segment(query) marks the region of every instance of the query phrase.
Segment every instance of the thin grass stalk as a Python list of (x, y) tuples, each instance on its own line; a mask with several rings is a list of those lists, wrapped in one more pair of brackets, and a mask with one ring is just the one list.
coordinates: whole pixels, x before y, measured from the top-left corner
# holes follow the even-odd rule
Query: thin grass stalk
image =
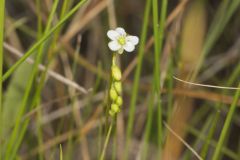
[(36, 0), (36, 4), (37, 12), (36, 11), (37, 15), (37, 39), (39, 40), (42, 36), (42, 22), (41, 9), (40, 0)]
[(111, 122), (111, 123), (108, 130), (106, 138), (104, 144), (102, 152), (100, 157), (99, 160), (104, 160), (105, 155), (107, 147), (107, 146), (109, 142), (110, 137), (113, 125), (113, 122)]
[(159, 27), (159, 20), (158, 13), (159, 15), (158, 4), (158, 0), (152, 0), (153, 17), (153, 23), (154, 39), (154, 77), (155, 83), (154, 81), (155, 86), (154, 89), (157, 94), (157, 97), (160, 90), (160, 75), (159, 77), (160, 70), (159, 66), (160, 62), (160, 44)]
[(167, 121), (169, 124), (171, 115), (173, 108), (173, 83), (174, 85), (173, 76), (173, 69), (174, 69), (172, 57), (171, 55), (171, 59), (170, 61), (168, 71), (169, 69), (168, 74), (169, 72), (168, 77), (167, 90), (168, 96), (167, 101), (168, 99), (167, 112)]
[(131, 137), (132, 133), (134, 120), (135, 116), (136, 104), (138, 94), (140, 77), (141, 72), (142, 68), (142, 63), (144, 54), (144, 50), (146, 41), (148, 26), (150, 12), (151, 6), (151, 0), (147, 0), (146, 3), (144, 11), (144, 16), (142, 28), (141, 33), (140, 44), (137, 59), (138, 60), (135, 73), (134, 74), (134, 78), (133, 87), (131, 95), (131, 99), (129, 113), (129, 117), (127, 125), (126, 138), (126, 144), (125, 148), (124, 159), (126, 160), (128, 159), (129, 147)]
[(63, 160), (63, 154), (62, 145), (60, 143), (60, 149), (59, 147), (60, 150), (60, 154), (59, 152), (60, 156), (60, 160)]
[(240, 63), (238, 63), (238, 64), (231, 75), (228, 81), (227, 86), (230, 86), (234, 84), (234, 81), (238, 80), (240, 73)]
[[(157, 106), (157, 119), (158, 129), (157, 127), (158, 134), (157, 132), (158, 138), (158, 142), (157, 140), (158, 147), (161, 147), (162, 128), (162, 118), (161, 104), (159, 95), (160, 91), (160, 52), (160, 45), (159, 26), (159, 20), (158, 16), (159, 12), (158, 7), (158, 0), (152, 0), (153, 21), (154, 42), (154, 75), (153, 82), (154, 88), (153, 93), (154, 91), (153, 100), (155, 102), (156, 100)], [(161, 154), (159, 151), (159, 158)], [(153, 104), (154, 105), (155, 103), (154, 102)]]
[[(113, 144), (112, 149), (112, 153), (111, 160), (116, 160), (117, 158), (117, 153), (116, 155), (117, 151), (117, 142), (118, 136), (116, 132), (117, 132), (115, 128), (113, 135), (114, 135), (113, 140), (112, 146)], [(115, 121), (118, 122), (117, 121), (117, 117)], [(116, 127), (117, 125), (117, 124), (116, 122)]]
[(240, 159), (240, 140), (238, 143), (238, 159)]
[[(37, 35), (38, 41), (42, 36), (42, 22), (41, 9), (40, 0), (36, 0), (37, 16)], [(37, 137), (38, 145), (41, 146), (42, 146), (43, 142), (43, 137), (42, 139), (43, 135), (42, 137), (41, 127), (40, 123), (42, 114), (41, 115), (41, 110), (38, 110), (37, 115)], [(39, 153), (39, 159), (42, 160), (43, 160), (43, 154), (41, 153)]]
[[(154, 85), (155, 94), (154, 97), (154, 102), (156, 99), (157, 105), (157, 109), (158, 117), (157, 121), (158, 125), (158, 144), (161, 151), (163, 134), (162, 127), (162, 109), (160, 95), (160, 56), (162, 51), (164, 32), (164, 28), (166, 16), (167, 6), (167, 0), (162, 0), (161, 7), (161, 17), (159, 22), (158, 18), (159, 20), (158, 15), (159, 11), (158, 10), (158, 2), (157, 0), (153, 0), (152, 4), (153, 6), (153, 21), (154, 41)], [(159, 150), (159, 152), (159, 157), (161, 154)]]
[[(37, 136), (38, 146), (41, 146), (39, 147), (43, 146), (43, 137), (42, 130), (40, 122), (41, 122), (42, 115), (42, 111), (40, 108), (37, 112)], [(40, 154), (39, 152), (39, 160), (44, 160), (42, 151)]]
[[(0, 0), (0, 143), (2, 140), (2, 129), (3, 131), (2, 125), (3, 127), (2, 123), (5, 123), (2, 120), (2, 94), (3, 90), (2, 92), (3, 75), (3, 51), (4, 35), (4, 24), (5, 8), (5, 0)], [(2, 150), (2, 145), (0, 145), (0, 159), (2, 159), (2, 154), (3, 148)]]
[(220, 113), (221, 112), (217, 111), (214, 117), (213, 121), (211, 121), (212, 123), (209, 129), (210, 129), (210, 130), (207, 136), (206, 141), (204, 144), (204, 146), (202, 148), (201, 154), (200, 154), (203, 159), (206, 159), (208, 151), (210, 146), (210, 142), (214, 135), (214, 133), (216, 129), (217, 125), (217, 121), (219, 120)]
[[(164, 35), (165, 35), (164, 33), (166, 18), (167, 12), (168, 0), (162, 0), (161, 7), (160, 23), (159, 28), (159, 42), (160, 40), (159, 47), (159, 51), (162, 52), (163, 45)], [(159, 80), (159, 84), (160, 86), (160, 82)], [(160, 52), (159, 54), (161, 54)]]
[(53, 33), (60, 27), (82, 6), (87, 0), (83, 0), (78, 3), (77, 3), (75, 7), (68, 12), (64, 17), (64, 18), (59, 21), (56, 25), (39, 40), (24, 54), (24, 56), (17, 61), (3, 76), (3, 81), (4, 81), (15, 71), (18, 66), (22, 63), (32, 54), (33, 54), (36, 49), (49, 38), (52, 34)]
[[(233, 102), (231, 105), (230, 109), (227, 115), (227, 118), (226, 119), (221, 133), (220, 136), (218, 143), (212, 158), (214, 160), (218, 160), (220, 156), (222, 147), (223, 147), (224, 142), (226, 137), (231, 124), (232, 119), (236, 108), (237, 107), (237, 103), (240, 95), (240, 90), (237, 90), (234, 97)], [(240, 87), (240, 84), (239, 85)]]
[(162, 54), (162, 50), (164, 37), (165, 21), (166, 21), (167, 8), (168, 0), (162, 0), (161, 7), (160, 23), (159, 28), (159, 42), (155, 42), (158, 43), (159, 43), (159, 49), (158, 56), (155, 55), (155, 58), (158, 58), (158, 62), (156, 61), (155, 67), (158, 67), (159, 71), (158, 69), (155, 73), (157, 78), (155, 79), (156, 87), (158, 87), (157, 91), (156, 89), (157, 100), (158, 118), (158, 142), (160, 150), (159, 152), (159, 156), (161, 156), (161, 152), (163, 140), (164, 135), (163, 137), (162, 118), (162, 111), (161, 98), (160, 83), (161, 85), (160, 78), (160, 69), (161, 63), (160, 65), (161, 60), (160, 59), (160, 55)]
[[(147, 119), (146, 126), (144, 132), (143, 147), (142, 153), (141, 155), (141, 159), (144, 160), (146, 159), (148, 154), (147, 155), (148, 151), (148, 145), (152, 126), (153, 118), (153, 114), (154, 98), (152, 97), (155, 97), (151, 94), (154, 92), (151, 92), (148, 108)], [(153, 91), (153, 87), (152, 85), (152, 89)]]

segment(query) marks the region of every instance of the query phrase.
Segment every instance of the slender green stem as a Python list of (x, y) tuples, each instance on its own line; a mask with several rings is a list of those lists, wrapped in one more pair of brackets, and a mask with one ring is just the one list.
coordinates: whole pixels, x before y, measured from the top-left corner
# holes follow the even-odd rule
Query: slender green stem
[(18, 66), (22, 63), (32, 54), (33, 54), (36, 49), (52, 35), (52, 33), (53, 33), (64, 23), (81, 7), (87, 0), (82, 0), (72, 9), (68, 12), (64, 18), (60, 20), (57, 24), (38, 41), (24, 54), (24, 56), (15, 63), (3, 76), (3, 81), (4, 81), (15, 71)]
[(231, 75), (227, 83), (227, 86), (229, 86), (233, 85), (234, 81), (238, 80), (240, 73), (240, 61), (238, 64)]
[[(150, 136), (152, 126), (153, 118), (153, 108), (154, 98), (153, 100), (154, 96), (151, 94), (154, 92), (151, 92), (150, 95), (150, 99), (148, 107), (147, 119), (145, 131), (144, 135), (143, 144), (143, 150), (141, 156), (142, 154), (141, 158), (142, 156), (142, 160), (145, 160), (147, 156), (148, 148), (148, 143)], [(152, 91), (153, 89), (153, 84), (152, 86)]]
[(37, 12), (36, 11), (37, 15), (37, 30), (38, 28), (37, 32), (37, 36), (38, 40), (42, 37), (42, 22), (41, 9), (40, 0), (36, 0)]
[(135, 114), (135, 110), (137, 98), (137, 96), (139, 88), (139, 83), (142, 66), (143, 57), (144, 55), (144, 51), (147, 33), (148, 27), (149, 17), (151, 6), (151, 0), (147, 0), (146, 3), (144, 14), (143, 26), (142, 28), (141, 35), (140, 44), (137, 61), (138, 59), (138, 61), (134, 77), (133, 87), (131, 95), (130, 109), (129, 113), (129, 117), (127, 126), (126, 137), (126, 143), (124, 157), (125, 160), (128, 159), (129, 145), (131, 137), (133, 126)]
[(110, 137), (113, 125), (113, 122), (111, 122), (111, 123), (108, 130), (106, 138), (104, 144), (102, 152), (99, 160), (104, 160), (105, 155), (107, 147)]
[[(2, 94), (2, 90), (3, 76), (2, 78), (3, 72), (3, 51), (4, 35), (4, 24), (5, 8), (5, 0), (0, 0), (0, 143), (2, 140), (2, 129), (3, 131), (2, 125), (3, 127), (2, 123), (5, 123), (2, 120)], [(0, 145), (0, 159), (2, 159), (2, 145)]]
[(211, 118), (211, 123), (212, 123), (210, 127), (210, 130), (207, 136), (206, 141), (206, 142), (202, 148), (201, 154), (200, 154), (203, 159), (207, 159), (206, 158), (208, 151), (208, 150), (210, 146), (210, 142), (214, 135), (215, 130), (217, 126), (217, 122), (219, 119), (220, 113), (221, 112), (217, 111), (214, 117), (213, 122)]
[(60, 151), (60, 160), (63, 160), (63, 156), (62, 145), (60, 143), (60, 149), (59, 147)]
[(158, 11), (158, 0), (154, 0), (152, 1), (153, 13), (153, 22), (154, 38), (154, 73), (155, 85), (154, 89), (155, 89), (157, 93), (159, 93), (160, 85), (160, 78), (158, 74), (160, 71), (158, 70), (160, 70), (159, 66), (160, 60), (160, 45), (159, 47), (160, 43), (159, 44), (160, 40), (159, 32)]
[(224, 143), (224, 141), (226, 137), (231, 124), (231, 123), (235, 110), (236, 109), (240, 94), (240, 90), (237, 90), (234, 97), (233, 102), (231, 105), (230, 109), (227, 115), (227, 117), (222, 130), (217, 146), (212, 159), (214, 160), (218, 160), (220, 155), (220, 153)]
[[(36, 0), (37, 16), (38, 19), (37, 20), (38, 23), (37, 24), (38, 28), (37, 26), (37, 39), (39, 40), (42, 36), (43, 33), (42, 32), (43, 28), (42, 30), (42, 22), (41, 9), (41, 5), (40, 0)], [(39, 111), (38, 109), (37, 114), (37, 137), (38, 145), (41, 147), (43, 143), (43, 138), (41, 130), (41, 125), (40, 123), (42, 114), (40, 109)], [(39, 160), (43, 160), (43, 154), (41, 153), (39, 153)]]
[[(155, 94), (154, 96), (156, 100), (157, 104), (157, 108), (158, 118), (157, 123), (158, 121), (158, 144), (161, 149), (163, 135), (162, 126), (162, 110), (160, 94), (160, 57), (162, 49), (163, 44), (164, 30), (166, 16), (167, 6), (167, 0), (162, 0), (162, 5), (161, 3), (162, 8), (161, 9), (161, 14), (160, 23), (159, 25), (158, 18), (158, 2), (157, 0), (153, 0), (153, 4), (152, 2), (153, 8), (153, 20), (154, 40), (155, 43), (154, 48), (154, 84)], [(159, 154), (160, 155), (161, 155), (160, 151)]]
[(167, 88), (168, 92), (167, 90), (168, 94), (168, 102), (167, 111), (168, 109), (167, 114), (167, 121), (169, 122), (171, 116), (173, 105), (173, 83), (174, 85), (173, 78), (173, 71), (174, 65), (173, 67), (173, 62), (172, 57), (169, 64), (168, 79)]

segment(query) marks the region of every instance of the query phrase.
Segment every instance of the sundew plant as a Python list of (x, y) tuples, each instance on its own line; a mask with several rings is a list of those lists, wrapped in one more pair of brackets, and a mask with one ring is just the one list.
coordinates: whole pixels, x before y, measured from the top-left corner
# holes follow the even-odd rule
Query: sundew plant
[(0, 160), (157, 160), (240, 160), (240, 155), (240, 43), (240, 0), (180, 0), (45, 0), (0, 0)]

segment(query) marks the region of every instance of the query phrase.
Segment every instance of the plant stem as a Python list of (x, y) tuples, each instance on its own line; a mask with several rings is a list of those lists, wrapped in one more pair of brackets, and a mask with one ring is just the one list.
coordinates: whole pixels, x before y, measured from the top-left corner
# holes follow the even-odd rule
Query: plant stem
[(111, 123), (108, 130), (106, 138), (104, 144), (102, 152), (99, 160), (104, 160), (106, 149), (108, 144), (112, 129), (113, 125), (113, 122), (111, 122)]
[[(5, 123), (2, 120), (2, 94), (2, 90), (3, 76), (2, 78), (3, 72), (3, 51), (4, 35), (4, 24), (5, 8), (5, 0), (0, 0), (0, 143), (2, 140), (2, 129), (3, 131), (2, 125), (3, 127), (2, 123)], [(0, 159), (2, 159), (2, 145), (0, 145)]]
[[(235, 109), (236, 109), (240, 94), (240, 90), (237, 90), (234, 97), (233, 102), (231, 105), (230, 109), (227, 115), (227, 117), (222, 130), (217, 146), (215, 152), (214, 152), (212, 160), (218, 160), (220, 155), (220, 153), (224, 143), (224, 141), (226, 137), (231, 124), (231, 121), (233, 117)], [(239, 85), (240, 87), (240, 84)]]
[(140, 44), (138, 55), (138, 61), (136, 69), (134, 76), (134, 80), (133, 87), (131, 95), (131, 97), (129, 116), (127, 127), (126, 138), (126, 144), (125, 148), (124, 157), (125, 160), (128, 159), (129, 145), (131, 137), (132, 130), (134, 121), (135, 114), (135, 110), (137, 98), (137, 96), (139, 88), (139, 83), (142, 66), (142, 64), (144, 53), (144, 49), (147, 35), (147, 31), (148, 27), (149, 17), (151, 6), (151, 0), (147, 0), (144, 12), (144, 16), (143, 25), (141, 33)]

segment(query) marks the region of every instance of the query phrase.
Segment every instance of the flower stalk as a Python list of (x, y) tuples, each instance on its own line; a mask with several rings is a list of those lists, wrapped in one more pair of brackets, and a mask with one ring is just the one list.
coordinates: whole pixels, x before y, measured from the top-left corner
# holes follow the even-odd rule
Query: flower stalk
[(122, 76), (121, 70), (116, 61), (116, 58), (117, 54), (123, 54), (124, 51), (128, 52), (132, 52), (135, 50), (135, 46), (138, 44), (139, 40), (138, 36), (133, 36), (126, 33), (124, 29), (120, 27), (117, 28), (113, 30), (109, 30), (107, 33), (108, 38), (111, 40), (108, 44), (108, 46), (114, 53), (113, 52), (111, 71), (111, 75), (112, 79), (110, 88), (109, 92), (111, 103), (109, 113), (111, 116), (115, 116), (118, 112), (120, 112), (123, 101), (122, 96), (122, 84), (121, 80)]
[(112, 59), (111, 76), (112, 77), (111, 86), (109, 92), (111, 102), (111, 106), (109, 112), (110, 115), (113, 116), (117, 113), (120, 112), (123, 101), (122, 96), (122, 85), (121, 80), (122, 74), (120, 69), (116, 62), (116, 53), (114, 53)]

